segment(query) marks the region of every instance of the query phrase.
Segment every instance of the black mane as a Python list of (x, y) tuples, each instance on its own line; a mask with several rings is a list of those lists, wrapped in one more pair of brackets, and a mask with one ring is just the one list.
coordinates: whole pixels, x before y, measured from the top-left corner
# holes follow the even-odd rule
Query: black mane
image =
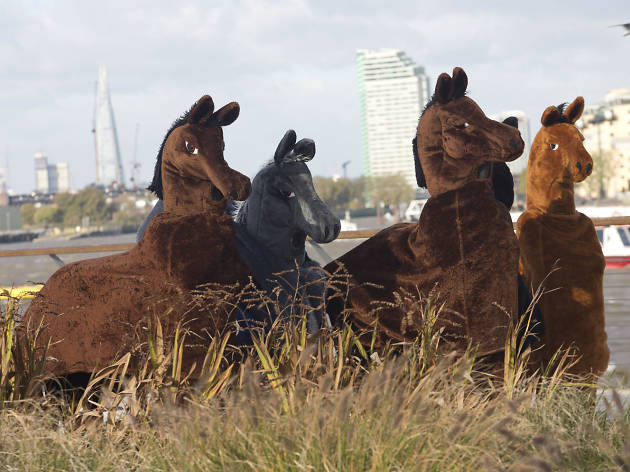
[(412, 139), (413, 154), (414, 158), (415, 170), (416, 179), (418, 187), (422, 188), (426, 188), (427, 186), (426, 182), (426, 178), (420, 163), (419, 156), (417, 150), (417, 136)]
[(166, 142), (169, 136), (174, 129), (185, 124), (191, 111), (197, 103), (196, 103), (191, 106), (189, 110), (187, 111), (174, 121), (165, 136), (159, 149), (155, 166), (153, 179), (151, 183), (146, 189), (156, 194), (159, 199), (163, 199), (163, 192), (161, 168), (163, 150)]
[(561, 118), (554, 122), (556, 123), (571, 123), (569, 119), (564, 115), (564, 112), (569, 103), (565, 102), (556, 106), (556, 107), (560, 112)]

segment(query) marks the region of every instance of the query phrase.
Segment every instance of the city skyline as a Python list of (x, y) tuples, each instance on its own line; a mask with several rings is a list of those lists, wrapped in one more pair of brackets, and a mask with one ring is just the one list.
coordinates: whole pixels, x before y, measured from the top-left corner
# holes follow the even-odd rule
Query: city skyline
[(314, 175), (342, 174), (341, 164), (349, 160), (348, 175), (353, 178), (363, 173), (359, 97), (356, 90), (355, 49), (397, 48), (416, 60), (432, 79), (461, 65), (468, 73), (470, 95), (488, 115), (517, 108), (529, 116), (532, 136), (539, 130), (541, 112), (549, 105), (572, 101), (578, 95), (584, 96), (587, 106), (597, 103), (610, 88), (628, 88), (630, 40), (608, 26), (626, 21), (622, 1), (594, 4), (584, 1), (574, 2), (571, 9), (541, 1), (530, 2), (525, 10), (513, 4), (490, 9), (458, 0), (448, 7), (401, 0), (394, 5), (352, 1), (345, 2), (290, 0), (285, 2), (247, 1), (187, 2), (176, 6), (162, 1), (129, 3), (114, 1), (101, 4), (63, 0), (56, 2), (3, 2), (0, 6), (0, 61), (9, 65), (0, 76), (0, 155), (10, 163), (10, 187), (19, 194), (32, 191), (32, 155), (40, 149), (70, 165), (75, 189), (95, 181), (93, 124), (95, 72), (100, 64), (108, 66), (123, 168), (129, 174), (137, 124), (142, 128), (137, 141), (138, 183), (150, 181), (157, 153), (167, 128), (199, 97), (209, 92), (218, 107), (232, 100), (241, 103), (240, 119), (225, 129), (226, 159), (231, 167), (252, 177), (271, 155), (287, 128), (316, 141), (318, 155), (309, 165)]
[(50, 164), (46, 155), (40, 152), (34, 153), (35, 183), (35, 192), (42, 194), (53, 194), (67, 192), (70, 190), (70, 184), (69, 167), (67, 163), (58, 163)]
[(581, 186), (578, 192), (584, 196), (596, 196), (597, 191), (593, 190), (596, 182), (592, 181), (594, 176), (597, 181), (598, 173), (604, 172), (602, 176), (607, 183), (604, 197), (609, 197), (618, 192), (630, 190), (630, 88), (617, 88), (609, 90), (598, 102), (586, 106), (582, 117), (576, 124), (581, 130), (584, 137), (584, 146), (594, 158), (594, 175)]

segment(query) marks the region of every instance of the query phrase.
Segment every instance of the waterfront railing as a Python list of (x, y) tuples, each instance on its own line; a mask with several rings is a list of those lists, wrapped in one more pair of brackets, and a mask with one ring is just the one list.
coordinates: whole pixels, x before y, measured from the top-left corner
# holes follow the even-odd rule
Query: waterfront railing
[[(64, 264), (58, 255), (71, 254), (115, 252), (122, 252), (132, 249), (136, 243), (123, 243), (121, 244), (89, 245), (68, 247), (59, 247), (7, 250), (0, 250), (0, 258), (5, 257), (17, 257), (47, 255), (54, 259), (60, 265)], [(599, 217), (591, 218), (595, 226), (621, 226), (630, 225), (630, 216), (614, 216), (612, 217)], [(376, 234), (381, 230), (359, 230), (357, 231), (344, 231), (340, 233), (337, 239), (368, 239)], [(15, 290), (28, 295), (29, 289), (36, 291), (42, 286), (27, 286), (29, 287), (0, 288), (0, 299), (3, 299), (2, 290), (7, 290), (11, 295)]]

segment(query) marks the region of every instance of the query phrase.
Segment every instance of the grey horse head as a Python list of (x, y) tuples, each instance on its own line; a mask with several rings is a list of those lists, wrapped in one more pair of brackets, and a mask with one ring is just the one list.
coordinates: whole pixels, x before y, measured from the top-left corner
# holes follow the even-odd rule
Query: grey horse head
[(340, 221), (319, 197), (314, 188), (311, 174), (306, 164), (315, 156), (315, 142), (310, 139), (302, 139), (296, 143), (296, 131), (290, 130), (285, 133), (276, 150), (273, 161), (267, 164), (252, 180), (252, 193), (238, 211), (236, 221), (245, 225), (249, 234), (263, 244), (276, 256), (288, 261), (296, 261), (303, 265), (305, 258), (305, 240), (308, 235), (317, 243), (328, 243), (338, 236), (340, 229)]

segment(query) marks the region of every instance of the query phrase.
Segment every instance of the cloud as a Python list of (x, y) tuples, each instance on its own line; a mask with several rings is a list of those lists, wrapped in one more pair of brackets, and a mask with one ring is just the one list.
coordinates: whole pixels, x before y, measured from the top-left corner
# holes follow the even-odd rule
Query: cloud
[(10, 158), (12, 187), (23, 193), (34, 188), (32, 153), (44, 150), (53, 162), (69, 162), (74, 187), (80, 187), (94, 180), (94, 157), (92, 127), (94, 85), (99, 64), (107, 66), (124, 164), (129, 175), (136, 124), (140, 124), (138, 148), (142, 179), (149, 180), (158, 146), (170, 123), (204, 93), (212, 94), (217, 105), (236, 99), (243, 109), (239, 120), (226, 129), (227, 159), (235, 168), (252, 175), (271, 154), (286, 128), (295, 128), (299, 135), (316, 138), (318, 153), (310, 168), (317, 174), (340, 172), (340, 162), (351, 160), (350, 173), (360, 174), (362, 160), (355, 62), (356, 48), (400, 47), (420, 65), (424, 65), (433, 82), (439, 73), (460, 64), (468, 72), (471, 95), (488, 113), (517, 108), (529, 114), (534, 124), (546, 106), (584, 95), (588, 103), (598, 101), (609, 88), (628, 86), (630, 41), (607, 25), (622, 22), (623, 2), (573, 2), (571, 8), (559, 3), (536, 1), (524, 6), (493, 2), (449, 2), (449, 9), (439, 2), (351, 0), (342, 2), (294, 0), (282, 1), (254, 0), (173, 3), (164, 1), (123, 2), (47, 1), (31, 2), (8, 1), (0, 4), (0, 113), (0, 166), (6, 148)]

